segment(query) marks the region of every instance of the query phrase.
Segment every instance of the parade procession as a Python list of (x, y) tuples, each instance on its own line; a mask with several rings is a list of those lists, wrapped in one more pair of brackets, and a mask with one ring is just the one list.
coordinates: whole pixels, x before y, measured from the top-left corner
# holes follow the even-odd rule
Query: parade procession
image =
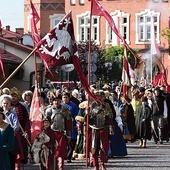
[[(76, 163), (81, 162), (83, 169), (104, 170), (116, 168), (114, 162), (116, 157), (123, 162), (131, 153), (130, 149), (134, 149), (135, 153), (147, 153), (150, 148), (163, 148), (168, 145), (170, 134), (170, 78), (169, 74), (170, 68), (170, 2), (166, 0), (143, 0), (139, 2), (135, 0), (130, 1), (106, 0), (62, 0), (58, 1), (50, 0), (22, 0), (24, 12), (24, 28), (16, 28), (16, 31), (11, 31), (9, 26), (3, 25), (3, 16), (0, 20), (0, 144), (0, 170), (15, 170), (30, 169), (34, 166), (41, 170), (58, 170), (77, 169)], [(153, 169), (148, 167), (142, 167), (139, 169)]]

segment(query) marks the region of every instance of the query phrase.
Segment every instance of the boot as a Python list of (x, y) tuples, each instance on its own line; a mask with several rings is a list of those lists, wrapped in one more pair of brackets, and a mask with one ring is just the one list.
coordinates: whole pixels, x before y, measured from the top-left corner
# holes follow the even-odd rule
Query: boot
[(93, 155), (93, 163), (94, 169), (92, 170), (99, 170), (99, 168), (98, 157)]
[(61, 157), (59, 157), (58, 160), (58, 170), (63, 170), (64, 163), (64, 159)]

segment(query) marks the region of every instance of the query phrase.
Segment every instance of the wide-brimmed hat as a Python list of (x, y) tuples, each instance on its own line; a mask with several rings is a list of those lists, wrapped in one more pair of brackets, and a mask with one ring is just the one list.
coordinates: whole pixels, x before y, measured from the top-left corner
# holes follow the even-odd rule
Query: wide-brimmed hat
[(79, 104), (79, 108), (82, 109), (86, 108), (88, 105), (88, 101), (84, 101)]

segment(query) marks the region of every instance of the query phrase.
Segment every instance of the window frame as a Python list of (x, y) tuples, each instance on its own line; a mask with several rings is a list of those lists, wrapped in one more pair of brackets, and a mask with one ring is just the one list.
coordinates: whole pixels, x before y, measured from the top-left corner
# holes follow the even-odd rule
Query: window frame
[(50, 30), (54, 28), (58, 23), (56, 25), (55, 22), (57, 20), (60, 22), (62, 20), (65, 15), (66, 14), (54, 14), (49, 16), (50, 22)]
[[(136, 18), (136, 38), (135, 43), (138, 44), (151, 44), (151, 36), (152, 18), (155, 17), (156, 17), (156, 22), (154, 22), (154, 30), (156, 30), (155, 35), (155, 36), (157, 43), (160, 43), (160, 32), (159, 34), (160, 30), (160, 12), (151, 11), (150, 9), (145, 9), (145, 10), (135, 14)], [(143, 28), (143, 34), (140, 30), (140, 27)], [(140, 20), (143, 16), (143, 21), (140, 22)], [(151, 18), (150, 19), (150, 20), (147, 19)], [(150, 35), (150, 39), (149, 37)]]
[[(90, 11), (86, 11), (86, 12), (76, 16), (77, 20), (77, 29), (76, 33), (77, 41), (86, 41), (89, 39), (87, 38), (90, 30), (89, 31), (90, 27)], [(92, 16), (91, 34), (91, 40), (93, 40), (97, 43), (95, 44), (99, 44), (100, 37), (99, 35), (100, 31), (99, 27), (100, 23), (100, 16)], [(80, 23), (82, 18), (83, 20), (84, 18), (84, 23), (82, 24)], [(83, 32), (83, 31), (80, 30), (83, 30), (84, 28), (84, 37), (84, 39), (82, 34)], [(95, 40), (94, 38), (95, 36)], [(95, 21), (97, 22), (94, 22)]]
[[(110, 14), (114, 21), (117, 28), (117, 30), (119, 26), (120, 30), (119, 31), (122, 36), (124, 35), (123, 31), (125, 27), (126, 29), (126, 36), (127, 36), (125, 40), (126, 40), (127, 44), (130, 44), (130, 28), (129, 30), (130, 24), (130, 14), (128, 13), (123, 12), (119, 10), (115, 10), (114, 12), (110, 13)], [(106, 42), (105, 42), (106, 44), (119, 45), (118, 40), (119, 39), (116, 35), (111, 29), (107, 21), (106, 22)], [(125, 23), (123, 23), (123, 19), (126, 18), (127, 20), (127, 22)], [(113, 39), (115, 39), (116, 36), (116, 40), (114, 42)], [(121, 40), (119, 41), (120, 43), (121, 45)]]

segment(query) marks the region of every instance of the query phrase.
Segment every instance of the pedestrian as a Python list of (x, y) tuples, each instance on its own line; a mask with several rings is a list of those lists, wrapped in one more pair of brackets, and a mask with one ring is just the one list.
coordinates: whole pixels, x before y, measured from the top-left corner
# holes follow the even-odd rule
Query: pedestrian
[(28, 90), (24, 91), (22, 94), (23, 104), (27, 109), (29, 115), (30, 113), (30, 109), (33, 95), (32, 91)]
[(72, 122), (71, 113), (67, 107), (62, 105), (61, 106), (62, 101), (62, 97), (60, 93), (53, 98), (53, 104), (52, 106), (47, 108), (46, 113), (45, 111), (46, 116), (50, 116), (51, 120), (51, 128), (54, 132), (55, 137), (56, 141), (57, 139), (58, 145), (55, 156), (56, 156), (56, 169), (63, 170), (64, 168), (64, 159), (67, 159), (68, 148), (69, 146), (69, 141), (71, 140)]
[(62, 97), (62, 105), (63, 105), (69, 109), (71, 113), (72, 123), (73, 128), (72, 129), (71, 136), (71, 140), (69, 142), (68, 154), (67, 158), (67, 162), (70, 163), (72, 162), (72, 159), (74, 159), (73, 156), (73, 152), (75, 148), (77, 140), (77, 136), (78, 132), (77, 131), (77, 127), (76, 125), (77, 123), (75, 119), (78, 114), (79, 110), (79, 109), (75, 103), (71, 101), (70, 100), (70, 93), (66, 92), (63, 92)]
[(19, 122), (20, 129), (19, 132), (21, 134), (21, 138), (17, 140), (18, 142), (19, 149), (19, 153), (17, 153), (14, 161), (15, 163), (15, 170), (20, 170), (21, 168), (21, 164), (27, 164), (28, 160), (28, 141), (30, 134), (30, 125), (29, 116), (26, 107), (20, 102), (21, 98), (21, 91), (19, 90), (15, 87), (14, 87), (10, 89), (10, 94), (12, 97), (11, 109), (15, 111), (17, 114)]
[(51, 118), (48, 116), (43, 118), (43, 131), (39, 134), (37, 135), (35, 139), (32, 147), (32, 151), (34, 156), (34, 160), (36, 163), (40, 163), (40, 169), (43, 170), (50, 170), (54, 169), (56, 165), (54, 164), (56, 163), (55, 156), (56, 149), (58, 144), (57, 143), (55, 139), (55, 135), (53, 129), (52, 131), (50, 124), (51, 126)]
[(147, 97), (144, 97), (144, 95), (141, 99), (142, 105), (137, 108), (136, 113), (136, 117), (135, 121), (137, 136), (139, 138), (140, 142), (139, 146), (145, 148), (146, 148), (147, 139), (148, 140), (150, 140), (152, 136), (151, 133), (151, 114), (152, 116), (151, 110), (147, 103)]
[(125, 141), (129, 141), (133, 142), (135, 139), (136, 132), (135, 123), (134, 111), (132, 106), (131, 103), (127, 102), (125, 98), (123, 97), (125, 96), (121, 96), (122, 103), (119, 107), (120, 111), (122, 115), (122, 120), (124, 124), (125, 128), (124, 126), (123, 139), (124, 137)]
[(163, 142), (164, 125), (164, 119), (167, 119), (167, 112), (168, 114), (166, 99), (162, 94), (162, 90), (161, 92), (160, 87), (156, 87), (154, 90), (154, 95), (153, 99), (154, 97), (153, 113), (153, 122), (154, 126), (155, 130), (154, 128), (154, 132), (153, 134), (155, 143), (157, 144), (159, 140), (160, 144), (164, 143)]
[(4, 122), (5, 118), (4, 112), (2, 108), (0, 108), (0, 169), (3, 170), (11, 170), (10, 161), (8, 152), (13, 150), (14, 144), (14, 131), (12, 127), (7, 123), (5, 121)]
[(12, 97), (9, 95), (4, 94), (0, 97), (1, 99), (1, 104), (4, 111), (5, 118), (5, 122), (11, 125), (11, 126), (14, 130), (14, 147), (12, 151), (9, 151), (10, 162), (11, 164), (11, 169), (15, 169), (15, 158), (16, 156), (19, 152), (19, 141), (21, 141), (22, 135), (19, 131), (20, 130), (18, 117), (16, 112), (11, 109), (11, 107)]
[(89, 116), (89, 129), (90, 127), (89, 134), (89, 152), (91, 151), (93, 162), (94, 170), (99, 170), (99, 157), (100, 159), (100, 165), (102, 170), (106, 170), (105, 163), (107, 160), (107, 155), (109, 147), (109, 137), (113, 135), (113, 115), (112, 110), (110, 106), (107, 102), (104, 102), (105, 98), (102, 96), (106, 95), (103, 93), (105, 92), (97, 91), (95, 93), (100, 99), (103, 103), (103, 105), (100, 104), (95, 101), (94, 100), (91, 104)]
[(87, 100), (82, 102), (79, 105), (79, 112), (77, 116), (75, 117), (77, 124), (77, 130), (78, 132), (76, 145), (74, 151), (74, 155), (72, 155), (76, 158), (84, 158), (85, 156), (85, 130), (86, 132), (85, 125), (85, 114), (86, 108), (88, 104), (88, 101)]

